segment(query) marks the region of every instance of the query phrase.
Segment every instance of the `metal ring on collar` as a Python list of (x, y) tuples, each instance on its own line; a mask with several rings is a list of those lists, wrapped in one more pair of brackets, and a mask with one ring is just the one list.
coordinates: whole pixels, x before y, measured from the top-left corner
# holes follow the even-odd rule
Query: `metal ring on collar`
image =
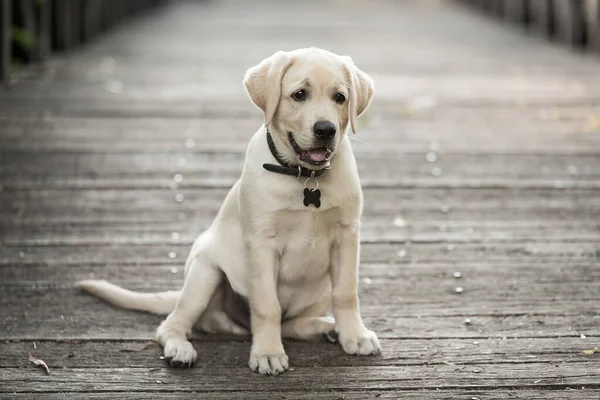
[[(313, 177), (308, 177), (310, 178), (307, 178), (304, 185), (305, 189), (309, 189), (309, 190), (314, 192), (315, 191), (319, 188), (319, 184), (318, 180), (315, 180), (316, 184), (316, 187), (313, 189), (308, 188), (308, 183), (312, 178)], [(313, 175), (314, 177), (314, 172)]]

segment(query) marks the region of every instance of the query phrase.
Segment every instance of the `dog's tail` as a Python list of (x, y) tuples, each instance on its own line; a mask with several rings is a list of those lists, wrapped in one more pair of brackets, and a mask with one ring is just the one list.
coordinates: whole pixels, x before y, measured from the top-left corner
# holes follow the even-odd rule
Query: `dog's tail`
[(120, 287), (104, 280), (84, 280), (76, 283), (77, 287), (86, 292), (102, 299), (114, 305), (122, 308), (147, 312), (160, 315), (167, 315), (174, 310), (180, 295), (180, 291), (170, 291), (155, 293), (143, 293), (131, 291)]

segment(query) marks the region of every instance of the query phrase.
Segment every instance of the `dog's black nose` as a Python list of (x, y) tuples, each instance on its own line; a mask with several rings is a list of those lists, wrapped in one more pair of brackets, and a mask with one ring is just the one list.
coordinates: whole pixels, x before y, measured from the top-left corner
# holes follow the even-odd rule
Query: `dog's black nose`
[(314, 124), (313, 129), (315, 135), (320, 139), (324, 141), (331, 140), (334, 136), (336, 132), (336, 128), (333, 122), (321, 120), (323, 121), (318, 121)]

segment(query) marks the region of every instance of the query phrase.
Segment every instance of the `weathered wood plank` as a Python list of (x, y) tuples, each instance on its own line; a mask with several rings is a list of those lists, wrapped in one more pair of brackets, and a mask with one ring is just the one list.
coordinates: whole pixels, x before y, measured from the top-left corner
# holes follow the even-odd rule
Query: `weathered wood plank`
[[(160, 188), (169, 187), (175, 174), (184, 174), (184, 187), (230, 187), (238, 180), (243, 164), (243, 153), (216, 152), (195, 154), (150, 154), (38, 153), (18, 153), (0, 154), (0, 177), (5, 188), (25, 189), (32, 188)], [(400, 154), (383, 151), (379, 152), (357, 152), (357, 161), (363, 187), (421, 186), (426, 187), (485, 187), (544, 188), (563, 187), (600, 188), (600, 157), (593, 155), (511, 155), (433, 154), (436, 162), (429, 162), (425, 154)], [(399, 165), (393, 169), (389, 165)]]
[[(574, 298), (578, 294), (592, 294), (600, 278), (600, 269), (595, 268), (595, 259), (584, 261), (576, 259), (563, 262), (555, 262), (545, 261), (537, 264), (505, 263), (502, 268), (490, 275), (493, 265), (483, 262), (465, 261), (459, 269), (463, 275), (462, 280), (448, 280), (456, 266), (438, 262), (424, 262), (415, 259), (409, 263), (382, 264), (363, 261), (361, 268), (362, 284), (364, 293), (375, 295), (378, 290), (386, 292), (399, 282), (421, 286), (442, 286), (446, 283), (470, 285), (480, 291), (492, 290), (481, 301), (495, 301), (506, 298), (504, 291), (509, 291), (515, 296), (534, 298), (553, 285), (560, 285), (560, 289), (555, 292), (552, 301), (556, 301), (564, 297)], [(169, 258), (165, 255), (165, 263), (158, 265), (124, 265), (118, 262), (101, 266), (93, 265), (70, 266), (49, 268), (45, 265), (30, 265), (0, 266), (4, 278), (0, 286), (6, 290), (42, 290), (46, 291), (67, 289), (70, 293), (75, 281), (89, 278), (112, 280), (132, 289), (146, 291), (171, 289), (181, 284), (186, 253), (179, 255), (178, 264), (166, 262)], [(443, 287), (420, 288), (412, 288), (406, 295), (415, 297), (419, 290), (424, 289), (433, 294), (443, 295), (447, 289)], [(444, 302), (440, 299), (427, 299), (432, 303)], [(521, 280), (528, 285), (516, 285)], [(392, 300), (380, 299), (385, 303)], [(452, 292), (452, 299), (456, 298)], [(506, 300), (508, 304), (513, 300)]]
[(97, 34), (101, 31), (102, 25), (103, 9), (105, 5), (105, 1), (101, 0), (84, 0), (82, 7), (82, 40), (86, 42), (93, 38)]
[[(476, 263), (464, 263), (458, 267), (463, 277), (459, 280), (452, 278), (453, 269), (457, 267), (443, 264), (422, 264), (398, 265), (362, 263), (360, 293), (364, 310), (374, 310), (376, 304), (386, 309), (402, 304), (402, 311), (396, 311), (393, 315), (405, 317), (416, 314), (422, 316), (475, 315), (560, 315), (595, 314), (595, 305), (600, 299), (599, 272), (594, 262), (582, 263), (574, 260), (567, 265), (543, 263), (533, 267), (526, 265), (504, 265), (501, 272), (492, 273), (493, 267)], [(21, 296), (32, 299), (42, 299), (51, 303), (57, 308), (70, 303), (74, 299), (60, 300), (65, 297), (81, 294), (73, 291), (74, 281), (92, 278), (110, 280), (130, 289), (146, 292), (169, 290), (181, 287), (183, 274), (183, 260), (178, 267), (160, 266), (143, 269), (137, 266), (100, 266), (75, 268), (19, 267), (2, 267), (0, 271), (5, 279), (0, 285), (7, 298), (0, 302), (6, 316), (20, 315)], [(464, 295), (458, 295), (455, 291), (456, 286), (464, 287)], [(556, 303), (562, 304), (560, 312), (556, 312)], [(422, 299), (422, 293), (428, 293), (428, 299)], [(477, 304), (472, 304), (472, 299), (477, 299)]]
[[(565, 242), (598, 240), (599, 235), (597, 194), (595, 190), (497, 190), (439, 189), (365, 189), (365, 210), (363, 218), (362, 241), (367, 242), (388, 241), (399, 242), (403, 241), (449, 243), (529, 240), (540, 242), (561, 240)], [(12, 192), (5, 189), (0, 197), (0, 203), (5, 211), (0, 222), (4, 232), (2, 243), (9, 246), (83, 245), (115, 243), (122, 244), (161, 244), (172, 242), (172, 232), (180, 232), (180, 239), (188, 243), (209, 226), (220, 207), (227, 190), (222, 189), (143, 191), (76, 191), (65, 197), (65, 191), (24, 191)], [(175, 200), (175, 193), (183, 194), (185, 200), (180, 203)], [(194, 220), (194, 224), (183, 223), (185, 219)], [(495, 213), (489, 213), (490, 206), (495, 208)]]
[(0, 83), (4, 84), (7, 82), (11, 72), (11, 40), (12, 0), (1, 0), (0, 3)]
[(584, 0), (584, 5), (586, 24), (586, 34), (587, 46), (589, 50), (597, 54), (600, 54), (600, 0)]
[(504, 0), (504, 14), (505, 20), (515, 24), (520, 27), (525, 27), (529, 20), (529, 0)]
[(62, 51), (71, 49), (76, 43), (75, 39), (72, 34), (74, 29), (73, 13), (71, 12), (74, 2), (71, 0), (53, 0), (53, 25), (56, 27), (53, 31), (53, 47)]
[[(580, 241), (575, 244), (566, 243), (559, 240), (555, 242), (539, 242), (533, 239), (523, 242), (493, 242), (450, 244), (452, 251), (448, 251), (448, 243), (412, 243), (408, 246), (401, 244), (379, 243), (364, 243), (361, 247), (361, 258), (363, 262), (405, 264), (421, 264), (442, 263), (448, 266), (459, 266), (465, 263), (479, 262), (481, 266), (497, 266), (525, 264), (534, 265), (548, 263), (558, 264), (562, 263), (566, 265), (573, 262), (584, 264), (597, 261), (600, 257), (600, 250), (596, 241), (586, 242)], [(183, 255), (187, 255), (191, 247), (191, 241), (182, 240), (180, 234), (160, 244), (140, 245), (110, 243), (106, 245), (82, 246), (50, 246), (18, 247), (0, 246), (0, 266), (36, 267), (41, 265), (51, 268), (59, 266), (69, 267), (102, 266), (115, 265), (122, 266), (181, 266)], [(174, 260), (167, 256), (172, 250), (177, 256)]]
[(50, 55), (52, 50), (52, 14), (53, 0), (36, 1), (38, 24), (38, 35), (37, 60), (46, 61)]
[[(276, 379), (260, 378), (260, 389), (265, 392), (278, 391), (283, 387), (288, 391), (305, 391), (309, 382), (311, 391), (352, 390), (443, 389), (491, 389), (496, 388), (509, 390), (515, 387), (526, 389), (562, 388), (584, 386), (596, 389), (600, 373), (591, 369), (589, 363), (574, 363), (558, 364), (553, 368), (547, 368), (547, 364), (532, 364), (505, 365), (499, 370), (496, 365), (479, 365), (475, 368), (464, 368), (446, 365), (390, 367), (340, 367), (329, 370), (322, 368), (296, 368)], [(5, 368), (0, 379), (2, 392), (113, 391), (123, 391), (143, 387), (147, 390), (168, 391), (185, 391), (208, 392), (222, 390), (225, 386), (230, 392), (250, 391), (256, 388), (257, 376), (247, 368), (213, 368), (209, 370), (198, 368), (174, 372), (167, 369), (142, 368), (123, 368), (119, 370), (92, 368), (55, 369), (52, 375), (38, 373), (24, 374), (21, 368)], [(473, 371), (477, 371), (477, 381), (473, 382)]]
[[(600, 135), (596, 135), (592, 115), (600, 115), (600, 107), (549, 108), (488, 108), (475, 112), (457, 108), (438, 108), (430, 114), (416, 114), (405, 117), (385, 115), (375, 111), (360, 119), (361, 125), (358, 135), (351, 140), (356, 153), (369, 152), (424, 153), (429, 151), (433, 141), (439, 148), (440, 154), (458, 153), (465, 154), (479, 153), (492, 154), (596, 154), (600, 143)], [(224, 116), (195, 119), (181, 116), (177, 118), (71, 118), (58, 116), (40, 111), (37, 119), (30, 114), (0, 119), (0, 147), (4, 153), (142, 153), (180, 153), (191, 154), (206, 152), (244, 152), (249, 136), (261, 126), (258, 118), (228, 118)], [(194, 139), (194, 149), (188, 149), (184, 145), (187, 138)], [(165, 111), (156, 109), (159, 115)], [(495, 146), (488, 146), (491, 140)]]
[(554, 18), (553, 13), (552, 0), (530, 0), (531, 14), (531, 30), (543, 37), (547, 38), (552, 36), (554, 31)]
[[(424, 92), (435, 98), (437, 102), (455, 105), (491, 104), (506, 105), (521, 103), (549, 107), (556, 105), (583, 104), (593, 104), (597, 102), (600, 83), (597, 78), (576, 84), (561, 76), (545, 79), (533, 76), (526, 80), (512, 74), (500, 80), (485, 76), (473, 78), (441, 76), (437, 77), (426, 76), (420, 77), (383, 75), (375, 77), (379, 88), (379, 103), (384, 104), (393, 102), (397, 103), (396, 112), (411, 112), (410, 103), (417, 102), (417, 108), (421, 105), (414, 99)], [(86, 84), (66, 81), (50, 82), (42, 86), (34, 82), (25, 83), (21, 86), (36, 95), (39, 103), (44, 100), (46, 107), (54, 105), (53, 101), (77, 98), (83, 99), (75, 104), (65, 104), (64, 112), (81, 115), (131, 115), (132, 110), (120, 109), (111, 104), (113, 99), (119, 98), (124, 102), (131, 105), (153, 102), (168, 103), (175, 100), (188, 102), (188, 106), (198, 111), (197, 100), (197, 93), (205, 93), (201, 101), (212, 103), (227, 103), (231, 101), (245, 101), (246, 97), (239, 82), (244, 70), (238, 70), (227, 83), (218, 85), (213, 81), (199, 81), (152, 85), (148, 83), (124, 82), (117, 80), (100, 80)], [(101, 99), (105, 106), (97, 109), (92, 105)], [(393, 87), (401, 86), (405, 88), (399, 96)], [(494, 91), (486, 91), (486, 87), (494, 87)], [(244, 103), (251, 111), (250, 102)], [(176, 98), (173, 93), (179, 93)]]
[[(504, 286), (495, 290), (496, 300), (485, 301), (489, 288), (478, 288), (467, 283), (458, 283), (447, 276), (436, 280), (437, 288), (430, 285), (418, 285), (419, 293), (410, 288), (414, 280), (378, 291), (376, 286), (369, 286), (370, 293), (366, 293), (364, 281), (361, 287), (361, 309), (365, 324), (377, 332), (381, 338), (397, 339), (414, 338), (471, 338), (475, 340), (483, 338), (516, 338), (533, 337), (546, 338), (592, 336), (599, 336), (600, 316), (597, 312), (598, 299), (590, 286), (574, 298), (552, 301), (552, 295), (545, 294), (542, 298), (535, 299), (519, 296), (512, 298), (518, 283)], [(27, 293), (27, 301), (5, 298), (2, 302), (2, 320), (4, 327), (0, 334), (0, 339), (11, 340), (73, 339), (128, 339), (151, 340), (163, 317), (113, 308), (102, 301), (73, 289), (65, 291), (42, 288), (38, 290), (3, 290), (6, 296), (20, 299)], [(458, 284), (465, 287), (463, 295), (455, 294), (454, 289)], [(557, 293), (557, 284), (547, 286), (547, 292)], [(433, 296), (424, 300), (423, 293)], [(52, 312), (48, 312), (48, 304), (52, 304)], [(465, 319), (471, 319), (471, 324), (465, 324)], [(389, 293), (402, 293), (395, 296)]]
[(583, 2), (579, 0), (575, 1), (552, 0), (555, 37), (560, 41), (571, 47), (581, 47), (583, 43), (583, 39), (585, 34), (585, 21), (583, 16), (582, 7)]
[[(554, 339), (527, 338), (515, 339), (483, 339), (474, 344), (472, 339), (426, 339), (382, 340), (382, 357), (356, 357), (345, 354), (339, 346), (323, 342), (311, 342), (285, 341), (286, 351), (295, 367), (387, 366), (438, 365), (450, 363), (459, 366), (475, 366), (481, 364), (505, 364), (544, 363), (552, 365), (563, 363), (597, 363), (597, 357), (582, 352), (598, 344), (595, 338), (584, 339), (563, 337)], [(3, 357), (0, 361), (0, 368), (28, 368), (30, 364), (26, 355), (30, 352), (45, 361), (51, 369), (58, 368), (122, 368), (131, 367), (164, 368), (166, 363), (159, 358), (162, 354), (160, 346), (154, 341), (76, 341), (36, 341), (34, 346), (32, 341), (7, 342), (2, 344)], [(250, 341), (248, 337), (239, 338), (211, 336), (193, 342), (199, 356), (196, 368), (229, 367), (245, 367), (250, 349)]]
[[(404, 390), (371, 390), (363, 391), (345, 390), (341, 393), (329, 392), (312, 392), (308, 389), (301, 392), (260, 392), (244, 393), (243, 398), (249, 400), (263, 400), (267, 397), (281, 399), (292, 398), (300, 400), (326, 399), (347, 400), (384, 399), (402, 400), (406, 399), (413, 400), (418, 398), (439, 399), (473, 400), (474, 397), (478, 399), (511, 399), (520, 398), (532, 400), (588, 400), (597, 399), (600, 394), (600, 390), (575, 386), (561, 390), (540, 388), (536, 390), (515, 388), (509, 390), (499, 389), (474, 389), (464, 390), (437, 389), (430, 391), (426, 389)], [(189, 396), (190, 392), (126, 392), (94, 393), (77, 393), (77, 398), (82, 399), (155, 400), (158, 393), (161, 399), (178, 399)], [(35, 400), (39, 399), (48, 400), (62, 400), (71, 398), (72, 393), (17, 393), (5, 396), (0, 393), (0, 399), (22, 400), (20, 399)], [(231, 399), (232, 393), (226, 393), (212, 392), (204, 394), (215, 400)]]

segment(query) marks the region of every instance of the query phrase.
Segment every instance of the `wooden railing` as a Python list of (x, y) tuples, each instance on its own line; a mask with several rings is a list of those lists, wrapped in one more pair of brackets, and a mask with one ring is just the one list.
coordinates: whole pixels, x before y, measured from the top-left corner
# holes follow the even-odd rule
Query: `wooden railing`
[(563, 43), (571, 47), (600, 54), (600, 0), (458, 0), (459, 2), (480, 10), (499, 19), (503, 19), (515, 25), (524, 27), (527, 31), (555, 41)]
[(162, 0), (0, 0), (0, 82), (5, 82), (13, 71), (19, 68), (23, 64), (45, 60), (54, 51), (67, 51), (89, 40), (99, 33), (106, 30), (116, 23), (145, 9), (157, 5)]

